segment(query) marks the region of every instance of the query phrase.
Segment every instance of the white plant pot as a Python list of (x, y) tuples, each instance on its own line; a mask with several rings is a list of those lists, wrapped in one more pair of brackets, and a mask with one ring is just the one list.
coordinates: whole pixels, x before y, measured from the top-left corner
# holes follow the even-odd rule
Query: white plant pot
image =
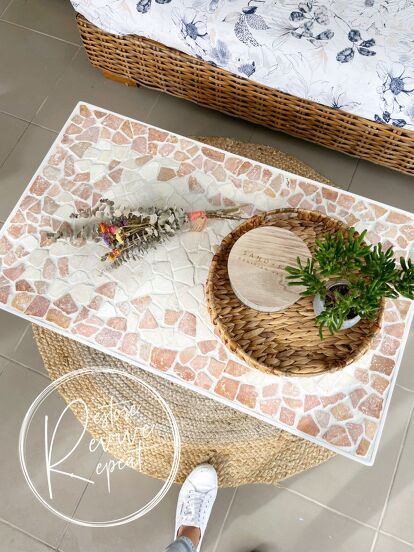
[[(325, 309), (325, 302), (318, 293), (314, 298), (313, 302), (313, 306), (315, 313), (317, 316), (322, 313)], [(361, 319), (360, 316), (355, 316), (354, 318), (345, 320), (340, 329), (340, 330), (344, 330), (352, 327), (358, 323)], [(328, 290), (337, 285), (350, 285), (345, 279), (340, 281), (336, 281), (330, 283), (326, 286)]]

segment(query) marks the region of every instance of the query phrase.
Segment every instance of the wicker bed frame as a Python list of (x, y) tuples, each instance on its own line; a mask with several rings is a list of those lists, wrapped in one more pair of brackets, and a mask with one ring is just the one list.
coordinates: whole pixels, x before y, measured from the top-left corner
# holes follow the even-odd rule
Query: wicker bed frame
[(101, 69), (105, 76), (129, 85), (144, 85), (190, 100), (198, 104), (275, 129), (312, 142), (409, 174), (414, 175), (414, 132), (375, 122), (281, 92), (233, 74), (201, 60), (151, 40), (134, 35), (118, 36), (104, 32), (78, 14), (77, 21), (81, 36), (90, 61), (95, 66)]

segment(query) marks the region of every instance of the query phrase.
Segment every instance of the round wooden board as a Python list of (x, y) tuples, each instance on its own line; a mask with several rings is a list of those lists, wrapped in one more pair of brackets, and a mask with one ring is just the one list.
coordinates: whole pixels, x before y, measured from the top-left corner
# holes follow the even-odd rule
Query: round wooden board
[(298, 255), (304, 263), (312, 255), (304, 241), (291, 231), (282, 228), (271, 226), (264, 226), (249, 231), (242, 235), (236, 242), (230, 252), (228, 260), (228, 272), (231, 285), (234, 292), (238, 299), (249, 307), (262, 312), (274, 312), (284, 309), (298, 300), (303, 289), (301, 286), (288, 286), (286, 266), (296, 266)]

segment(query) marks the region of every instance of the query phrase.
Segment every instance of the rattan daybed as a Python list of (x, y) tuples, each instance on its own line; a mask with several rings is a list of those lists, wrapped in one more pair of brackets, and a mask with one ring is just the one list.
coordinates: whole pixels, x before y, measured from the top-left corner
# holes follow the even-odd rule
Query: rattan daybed
[(120, 36), (103, 31), (78, 14), (77, 21), (83, 42), (91, 63), (102, 71), (105, 76), (129, 85), (142, 85), (157, 89), (237, 117), (275, 129), (348, 154), (410, 174), (414, 174), (414, 131), (381, 122), (373, 121), (345, 111), (284, 93), (233, 73), (201, 59), (141, 36), (133, 35)]

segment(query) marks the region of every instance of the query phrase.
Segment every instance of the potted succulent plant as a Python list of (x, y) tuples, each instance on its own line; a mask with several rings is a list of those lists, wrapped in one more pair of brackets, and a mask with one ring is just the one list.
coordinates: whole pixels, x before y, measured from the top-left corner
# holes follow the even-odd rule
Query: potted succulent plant
[(359, 234), (352, 227), (348, 233), (327, 234), (323, 240), (317, 240), (312, 258), (309, 258), (305, 264), (298, 258), (296, 267), (287, 267), (289, 285), (299, 285), (305, 288), (300, 295), (307, 296), (314, 296), (314, 309), (321, 339), (325, 328), (332, 334), (352, 326), (362, 319), (375, 319), (378, 314), (383, 298), (397, 298), (400, 294), (410, 299), (414, 299), (414, 265), (411, 260), (406, 261), (402, 256), (398, 267), (392, 247), (385, 251), (380, 243), (374, 246), (364, 243), (366, 230)]

